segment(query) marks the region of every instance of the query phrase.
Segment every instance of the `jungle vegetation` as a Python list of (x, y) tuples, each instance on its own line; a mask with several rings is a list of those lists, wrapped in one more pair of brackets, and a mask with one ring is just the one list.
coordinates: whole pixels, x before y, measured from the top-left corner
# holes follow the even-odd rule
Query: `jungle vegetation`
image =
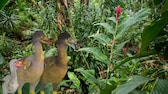
[[(168, 0), (1, 0), (0, 3), (0, 78), (1, 79), (10, 73), (8, 64), (11, 59), (16, 59), (33, 54), (33, 49), (31, 40), (32, 36), (31, 35), (36, 31), (43, 31), (48, 36), (57, 40), (57, 36), (62, 32), (68, 31), (77, 42), (77, 48), (75, 51), (70, 48), (67, 49), (70, 61), (67, 74), (63, 81), (60, 84), (58, 88), (58, 93), (69, 94), (167, 94), (168, 90), (168, 20)], [(48, 46), (44, 46), (44, 53), (46, 57), (57, 54), (55, 44)], [(26, 84), (23, 89), (24, 94), (29, 94), (29, 84)], [(49, 83), (45, 89), (46, 94), (50, 94), (49, 90), (53, 88)], [(118, 15), (116, 9), (120, 7), (120, 12)], [(36, 91), (39, 94), (39, 84)], [(2, 91), (2, 86), (0, 86), (0, 91)]]

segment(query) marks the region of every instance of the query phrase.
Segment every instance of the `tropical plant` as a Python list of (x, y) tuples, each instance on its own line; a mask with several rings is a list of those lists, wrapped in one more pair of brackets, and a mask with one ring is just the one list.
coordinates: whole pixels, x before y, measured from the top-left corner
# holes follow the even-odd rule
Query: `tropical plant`
[[(168, 0), (129, 0), (125, 1), (119, 0), (89, 0), (89, 5), (81, 3), (85, 0), (74, 0), (74, 8), (67, 6), (67, 10), (61, 10), (62, 15), (67, 14), (71, 15), (69, 18), (70, 21), (67, 27), (69, 30), (73, 38), (77, 40), (77, 48), (76, 52), (69, 48), (67, 49), (70, 61), (67, 74), (63, 81), (60, 84), (58, 88), (58, 93), (89, 94), (136, 94), (142, 94), (147, 93), (156, 94), (160, 93), (163, 94), (167, 93), (168, 82), (167, 75), (168, 68), (167, 61), (167, 53), (168, 48), (167, 41), (167, 30)], [(58, 9), (60, 6), (57, 0), (51, 0), (47, 1), (43, 0), (13, 0), (6, 2), (9, 0), (1, 0), (0, 3), (1, 12), (0, 27), (0, 75), (1, 73), (0, 80), (9, 73), (8, 61), (14, 58), (19, 58), (33, 53), (32, 48), (32, 44), (30, 44), (31, 38), (30, 34), (38, 30), (42, 30), (46, 34), (51, 37), (57, 38), (60, 29), (58, 26), (60, 20), (66, 20), (58, 17)], [(46, 57), (57, 54), (55, 45), (48, 47), (44, 47)], [(52, 88), (51, 84), (48, 84), (45, 89), (45, 94), (51, 94), (49, 92)], [(29, 84), (26, 84), (23, 89), (24, 94), (29, 93)], [(39, 94), (39, 84), (36, 89), (36, 93)], [(64, 31), (67, 29), (63, 25), (62, 30)], [(65, 1), (60, 7), (65, 7)], [(116, 13), (116, 7), (118, 12), (120, 11), (120, 13)]]

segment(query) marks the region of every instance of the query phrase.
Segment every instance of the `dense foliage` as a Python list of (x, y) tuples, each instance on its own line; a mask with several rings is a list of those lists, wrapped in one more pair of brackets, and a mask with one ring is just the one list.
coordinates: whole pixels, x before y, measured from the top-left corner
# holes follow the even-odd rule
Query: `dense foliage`
[[(57, 91), (61, 93), (86, 94), (129, 94), (166, 94), (168, 91), (168, 66), (167, 62), (168, 56), (168, 39), (168, 26), (167, 28), (168, 20), (168, 0), (96, 0), (90, 0), (89, 5), (80, 4), (80, 0), (74, 0), (75, 9), (69, 8), (68, 10), (71, 22), (69, 26), (67, 27), (72, 37), (76, 39), (78, 49), (74, 51), (70, 48), (67, 49), (70, 60), (69, 69), (66, 77), (60, 84)], [(48, 36), (57, 39), (57, 36), (60, 32), (57, 26), (58, 22), (56, 18), (57, 12), (56, 0), (36, 0), (38, 5), (31, 4), (33, 0), (1, 0), (0, 7), (1, 8), (0, 15), (0, 80), (9, 73), (9, 69), (8, 62), (12, 59), (27, 56), (33, 53), (33, 49), (31, 41), (32, 33), (39, 30), (43, 31)], [(49, 46), (44, 45), (44, 48), (46, 57), (57, 54), (55, 45)], [(116, 9), (119, 4), (121, 8), (121, 12), (117, 21), (116, 19)], [(45, 89), (46, 94), (50, 94), (51, 85), (49, 83)], [(29, 86), (27, 83), (23, 90), (24, 94), (28, 94)], [(36, 92), (39, 93), (39, 85)], [(42, 4), (44, 8), (38, 7)]]

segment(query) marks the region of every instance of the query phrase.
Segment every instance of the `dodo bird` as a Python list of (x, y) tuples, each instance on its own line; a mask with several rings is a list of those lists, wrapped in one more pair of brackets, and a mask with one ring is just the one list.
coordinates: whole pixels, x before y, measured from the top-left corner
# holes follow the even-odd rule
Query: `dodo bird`
[(13, 94), (16, 92), (16, 91), (18, 87), (17, 78), (17, 74), (16, 73), (17, 67), (16, 67), (14, 62), (18, 61), (16, 60), (18, 59), (14, 59), (12, 60), (11, 60), (9, 64), (11, 66), (9, 66), (11, 74), (8, 75), (3, 78), (2, 88), (3, 94), (10, 94), (8, 93)]
[(53, 56), (45, 58), (44, 62), (45, 64), (44, 71), (41, 77), (40, 83), (41, 85), (41, 89), (40, 94), (44, 94), (44, 88), (47, 83), (52, 83), (53, 85), (53, 90), (52, 94), (57, 94), (56, 89), (57, 86), (62, 80), (66, 74), (67, 73), (68, 57), (66, 50), (66, 47), (69, 46), (70, 46), (75, 49), (75, 41), (73, 41), (70, 37), (70, 35), (66, 32), (62, 33), (58, 36), (58, 39), (56, 43), (57, 49), (57, 55), (55, 56)]
[[(42, 45), (41, 43), (45, 44), (49, 44), (52, 42), (50, 42), (51, 40), (46, 37), (43, 32), (39, 31), (38, 31), (34, 33), (33, 36), (32, 40), (35, 52), (31, 55), (23, 58), (20, 60), (18, 60), (14, 62), (16, 67), (17, 67), (16, 71), (16, 75), (18, 84), (18, 94), (22, 94), (22, 87), (23, 87), (25, 83), (30, 83), (30, 94), (35, 94), (35, 88), (39, 82), (39, 81), (44, 69), (44, 57)], [(10, 74), (12, 75), (15, 73)]]

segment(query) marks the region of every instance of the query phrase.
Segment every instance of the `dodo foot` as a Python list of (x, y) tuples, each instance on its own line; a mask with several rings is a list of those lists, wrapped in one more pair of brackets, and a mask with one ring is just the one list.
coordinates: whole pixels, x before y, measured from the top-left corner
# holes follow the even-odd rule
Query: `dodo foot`
[(44, 94), (44, 91), (40, 91), (40, 94)]
[(30, 94), (35, 94), (35, 91), (30, 91)]
[(22, 94), (22, 91), (20, 90), (18, 90), (18, 94)]
[(52, 94), (57, 94), (56, 90), (55, 92), (54, 90)]

